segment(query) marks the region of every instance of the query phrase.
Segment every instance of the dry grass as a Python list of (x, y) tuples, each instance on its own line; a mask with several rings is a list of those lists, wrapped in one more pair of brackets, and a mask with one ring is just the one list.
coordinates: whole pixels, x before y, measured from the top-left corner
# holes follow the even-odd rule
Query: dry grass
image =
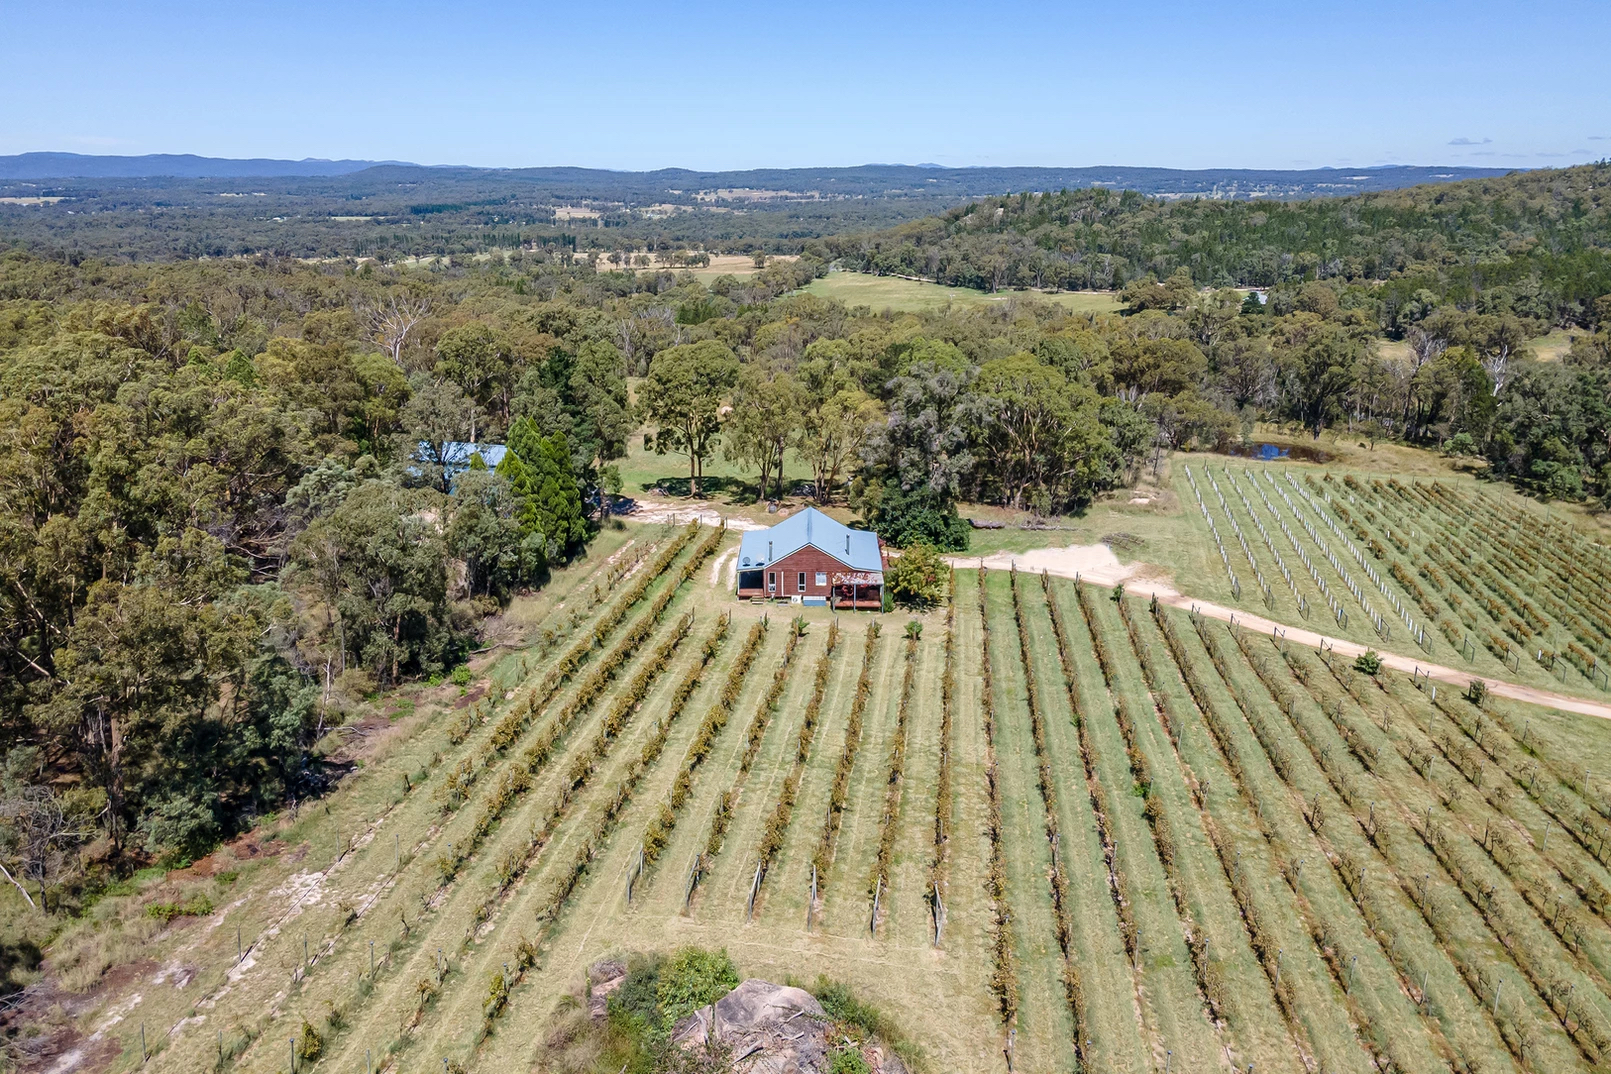
[(836, 299), (852, 306), (867, 306), (878, 312), (888, 309), (897, 312), (921, 312), (941, 310), (950, 307), (994, 305), (1020, 299), (1048, 301), (1080, 313), (1116, 312), (1121, 306), (1116, 294), (1109, 292), (1057, 292), (1005, 291), (992, 294), (967, 288), (952, 287), (889, 276), (879, 276), (850, 272), (835, 272), (811, 282), (805, 291), (820, 297)]

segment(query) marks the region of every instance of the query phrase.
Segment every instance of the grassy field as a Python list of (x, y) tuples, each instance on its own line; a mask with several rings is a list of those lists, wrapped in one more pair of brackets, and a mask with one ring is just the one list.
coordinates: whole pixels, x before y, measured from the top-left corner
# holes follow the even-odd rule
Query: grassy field
[[(1527, 340), (1526, 346), (1537, 360), (1544, 361), (1560, 361), (1570, 349), (1572, 341), (1582, 330), (1555, 328), (1544, 335)], [(1401, 340), (1384, 340), (1377, 341), (1376, 348), (1380, 356), (1406, 362), (1413, 360), (1413, 352), (1408, 342)]]
[(1560, 361), (1570, 351), (1573, 340), (1582, 333), (1576, 330), (1557, 328), (1543, 336), (1532, 339), (1528, 343), (1534, 354), (1541, 361)]
[(921, 312), (941, 309), (947, 306), (982, 306), (1027, 297), (1053, 302), (1076, 312), (1116, 312), (1121, 306), (1115, 294), (1107, 292), (1037, 292), (1005, 291), (993, 294), (966, 288), (950, 287), (893, 277), (847, 272), (833, 272), (812, 282), (804, 291), (817, 296), (836, 299), (852, 306), (869, 306), (877, 313), (887, 309), (897, 312)]
[[(766, 609), (733, 603), (710, 564), (735, 538), (712, 529), (628, 526), (539, 594), (518, 618), (552, 631), (478, 662), (468, 694), (439, 691), (417, 706), (327, 800), (278, 818), (202, 864), (106, 899), (52, 951), (63, 1006), (96, 1070), (141, 1067), (141, 1027), (152, 1071), (284, 1071), (305, 1023), (322, 1041), (316, 1069), (435, 1073), (445, 1058), (471, 1071), (531, 1070), (542, 1031), (598, 957), (695, 943), (728, 949), (745, 975), (847, 980), (921, 1042), (930, 1071), (1002, 1071), (1010, 1040), (1014, 1071), (1284, 1070), (1593, 1070), (1611, 1038), (1604, 1010), (1611, 1002), (1611, 807), (1602, 792), (1611, 764), (1611, 724), (1490, 699), (1484, 709), (1392, 676), (1368, 677), (1305, 652), (1063, 578), (957, 571), (955, 607), (923, 613), (917, 643), (902, 636), (907, 616), (841, 616), (833, 651), (827, 610), (776, 609), (746, 649)], [(991, 940), (997, 913), (1009, 921), (1013, 1017), (1000, 1019)], [(1003, 904), (991, 905), (986, 823), (992, 778), (1002, 807)], [(945, 845), (943, 940), (933, 943), (934, 817), (955, 814)], [(627, 898), (639, 850), (669, 808), (670, 832)], [(756, 857), (794, 772), (793, 805), (770, 860)], [(995, 770), (987, 771), (982, 683), (992, 690)], [(211, 907), (163, 921), (148, 907), (192, 905), (203, 894)], [(951, 800), (936, 800), (941, 753), (949, 750)], [(812, 859), (824, 846), (828, 857), (811, 907)], [(726, 834), (709, 854), (712, 822), (721, 814)], [(877, 885), (886, 824), (893, 853)], [(949, 633), (956, 689), (944, 691)], [(751, 911), (757, 860), (768, 861)]]

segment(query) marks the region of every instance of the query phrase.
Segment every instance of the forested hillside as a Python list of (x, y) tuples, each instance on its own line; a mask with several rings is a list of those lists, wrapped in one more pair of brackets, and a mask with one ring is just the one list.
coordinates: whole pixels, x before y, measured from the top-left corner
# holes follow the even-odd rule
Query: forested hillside
[(1332, 280), (1351, 285), (1382, 281), (1352, 299), (1387, 331), (1400, 332), (1426, 304), (1419, 293), (1484, 312), (1511, 312), (1549, 322), (1587, 323), (1594, 299), (1611, 291), (1611, 164), (1602, 163), (1559, 170), (1544, 170), (1340, 198), (1281, 202), (1266, 201), (1158, 200), (1130, 191), (1093, 189), (1035, 192), (982, 200), (934, 217), (868, 235), (835, 237), (829, 247), (847, 266), (866, 272), (904, 274), (993, 291), (1004, 288), (1116, 289), (1148, 275), (1161, 279), (1183, 270), (1198, 287), (1268, 287), (1291, 281)]

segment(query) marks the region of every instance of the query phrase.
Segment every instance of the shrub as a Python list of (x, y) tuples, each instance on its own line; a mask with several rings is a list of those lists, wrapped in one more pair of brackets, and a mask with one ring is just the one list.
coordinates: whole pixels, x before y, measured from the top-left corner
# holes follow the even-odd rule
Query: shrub
[(827, 1016), (834, 1021), (848, 1024), (868, 1035), (879, 1034), (884, 1028), (880, 1015), (876, 1009), (858, 1000), (848, 986), (824, 977), (819, 977), (812, 991)]
[(870, 521), (883, 538), (895, 547), (906, 548), (925, 543), (946, 551), (966, 551), (972, 531), (969, 522), (958, 515), (955, 504), (924, 489), (903, 490), (897, 481), (889, 480), (877, 492), (877, 501), (870, 513)]
[(197, 892), (183, 903), (153, 903), (146, 907), (147, 915), (167, 923), (180, 916), (208, 916), (213, 912), (214, 906), (210, 898), (203, 892)]
[(920, 608), (932, 606), (941, 602), (945, 597), (949, 567), (935, 547), (926, 543), (918, 543), (909, 548), (893, 563), (886, 576), (888, 592), (901, 605)]
[(310, 1022), (303, 1020), (299, 1037), (297, 1041), (295, 1050), (298, 1060), (309, 1064), (318, 1059), (322, 1053), (323, 1045), (323, 1039)]
[(452, 684), (462, 687), (468, 686), (472, 678), (470, 670), (467, 665), (459, 665), (452, 670), (451, 677)]
[(1381, 656), (1374, 649), (1369, 649), (1358, 657), (1353, 664), (1354, 669), (1368, 675), (1374, 676), (1380, 672), (1382, 665)]
[(660, 968), (657, 989), (657, 997), (664, 1026), (668, 1029), (681, 1019), (694, 1011), (723, 997), (741, 982), (736, 969), (725, 949), (713, 952), (695, 947), (686, 947), (673, 954)]
[(920, 639), (923, 631), (923, 623), (919, 620), (913, 619), (908, 622), (905, 627), (904, 633), (907, 638), (915, 641)]
[(872, 1069), (858, 1047), (852, 1046), (844, 1046), (832, 1052), (829, 1059), (828, 1074), (872, 1074)]
[(608, 997), (608, 1011), (611, 1017), (640, 1032), (659, 1028), (661, 1024), (661, 1011), (658, 996), (661, 970), (664, 960), (657, 955), (644, 958), (637, 958), (629, 962), (627, 974), (619, 987)]

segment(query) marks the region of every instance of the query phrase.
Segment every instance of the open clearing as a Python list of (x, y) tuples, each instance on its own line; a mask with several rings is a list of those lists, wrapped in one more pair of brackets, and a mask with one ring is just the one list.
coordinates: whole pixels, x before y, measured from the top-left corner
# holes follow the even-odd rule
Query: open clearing
[(865, 305), (878, 312), (888, 309), (898, 312), (917, 312), (940, 309), (948, 305), (981, 306), (1028, 298), (1053, 302), (1076, 312), (1116, 312), (1122, 305), (1115, 294), (1110, 292), (1053, 292), (1005, 291), (992, 294), (966, 288), (951, 287), (890, 276), (875, 276), (850, 272), (833, 272), (812, 282), (804, 291), (821, 297), (838, 299), (852, 306)]

